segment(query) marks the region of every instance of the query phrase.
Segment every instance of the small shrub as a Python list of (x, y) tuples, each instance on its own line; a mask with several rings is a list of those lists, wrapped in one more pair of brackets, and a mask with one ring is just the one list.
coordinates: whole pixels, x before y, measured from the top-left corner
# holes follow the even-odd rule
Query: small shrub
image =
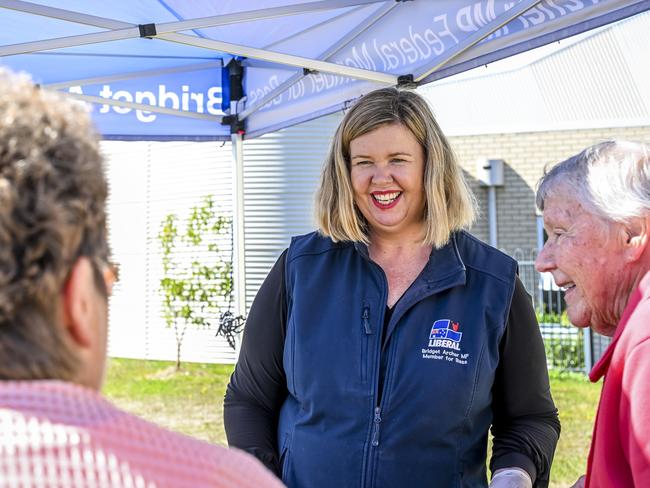
[(215, 320), (218, 315), (220, 325), (217, 333), (225, 337), (231, 347), (235, 347), (234, 338), (243, 326), (244, 318), (234, 315), (231, 311), (233, 295), (232, 260), (223, 257), (227, 255), (218, 245), (231, 229), (231, 219), (220, 214), (212, 196), (205, 196), (200, 205), (193, 207), (183, 223), (175, 214), (168, 214), (162, 221), (158, 237), (162, 252), (163, 276), (160, 281), (160, 289), (162, 293), (163, 316), (168, 327), (173, 327), (177, 352), (176, 369), (180, 369), (182, 343), (188, 326), (205, 327)]

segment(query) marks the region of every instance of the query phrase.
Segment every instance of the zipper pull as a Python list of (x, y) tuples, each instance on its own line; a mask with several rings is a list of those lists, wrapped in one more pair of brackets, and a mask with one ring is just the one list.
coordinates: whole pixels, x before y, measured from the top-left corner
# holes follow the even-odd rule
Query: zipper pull
[(369, 320), (369, 307), (367, 306), (363, 308), (362, 318), (362, 322), (364, 327), (365, 333), (368, 335), (372, 334), (372, 332)]
[(381, 421), (381, 408), (376, 406), (374, 413), (374, 424), (372, 440), (372, 446), (377, 447), (379, 444), (379, 429)]

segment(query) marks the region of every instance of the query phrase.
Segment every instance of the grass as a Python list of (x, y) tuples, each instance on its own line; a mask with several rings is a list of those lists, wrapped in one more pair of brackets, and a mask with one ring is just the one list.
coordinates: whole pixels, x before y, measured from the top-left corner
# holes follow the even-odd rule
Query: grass
[(223, 397), (233, 366), (227, 365), (184, 363), (182, 371), (176, 372), (174, 363), (161, 361), (148, 361), (111, 358), (107, 376), (103, 391), (115, 404), (126, 410), (171, 429), (218, 444), (227, 444), (223, 424)]
[(569, 486), (575, 482), (580, 475), (584, 474), (591, 440), (593, 425), (602, 383), (592, 384), (584, 375), (573, 373), (560, 373), (551, 371), (551, 390), (556, 405), (559, 411), (562, 429), (551, 472), (551, 487)]
[[(233, 367), (229, 365), (197, 364), (185, 363), (181, 372), (176, 372), (172, 362), (111, 359), (104, 391), (116, 405), (166, 427), (215, 443), (226, 444), (222, 408), (224, 391)], [(551, 476), (551, 487), (570, 486), (585, 470), (593, 423), (600, 390), (600, 384), (593, 385), (581, 374), (551, 372), (551, 384), (553, 396), (560, 413), (562, 433), (556, 453)]]

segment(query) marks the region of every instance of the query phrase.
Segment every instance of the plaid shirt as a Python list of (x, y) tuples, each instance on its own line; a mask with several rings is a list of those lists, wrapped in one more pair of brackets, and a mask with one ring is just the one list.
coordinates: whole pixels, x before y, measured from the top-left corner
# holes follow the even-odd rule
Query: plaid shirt
[(0, 381), (0, 488), (71, 487), (219, 487), (279, 487), (284, 486), (256, 460), (243, 452), (216, 446), (169, 431), (118, 409), (96, 392), (77, 385), (58, 381)]

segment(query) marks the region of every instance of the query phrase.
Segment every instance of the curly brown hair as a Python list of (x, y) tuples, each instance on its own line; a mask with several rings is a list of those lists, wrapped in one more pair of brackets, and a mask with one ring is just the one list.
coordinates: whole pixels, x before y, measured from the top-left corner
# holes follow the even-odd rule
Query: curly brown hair
[(60, 296), (72, 264), (78, 256), (107, 259), (108, 253), (105, 205), (107, 190), (98, 140), (86, 110), (79, 104), (66, 100), (62, 95), (41, 89), (24, 76), (0, 69), (0, 379), (42, 379), (51, 378), (70, 380), (76, 374), (77, 358), (64, 336), (60, 332)]

